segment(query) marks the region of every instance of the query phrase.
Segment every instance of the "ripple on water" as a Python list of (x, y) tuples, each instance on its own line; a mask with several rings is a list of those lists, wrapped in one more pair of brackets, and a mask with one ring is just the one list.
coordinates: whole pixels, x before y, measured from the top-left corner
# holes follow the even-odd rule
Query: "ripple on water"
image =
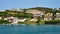
[(0, 33), (3, 34), (60, 34), (60, 25), (0, 25)]

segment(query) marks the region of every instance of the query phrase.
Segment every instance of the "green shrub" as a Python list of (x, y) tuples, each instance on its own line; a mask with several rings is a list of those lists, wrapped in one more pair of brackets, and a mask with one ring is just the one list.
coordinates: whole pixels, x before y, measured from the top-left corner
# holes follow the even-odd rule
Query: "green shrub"
[(24, 22), (18, 22), (18, 24), (24, 24)]
[(55, 24), (60, 23), (60, 20), (52, 20), (48, 21), (45, 21), (45, 24)]
[(45, 24), (44, 21), (45, 20), (40, 20), (40, 24)]
[(10, 23), (6, 20), (0, 20), (0, 24), (4, 24), (2, 23), (7, 24)]

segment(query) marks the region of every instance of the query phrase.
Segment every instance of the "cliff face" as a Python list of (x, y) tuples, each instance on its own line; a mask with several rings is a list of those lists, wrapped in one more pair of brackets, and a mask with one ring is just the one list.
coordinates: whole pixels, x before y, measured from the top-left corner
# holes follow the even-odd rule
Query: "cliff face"
[(33, 8), (28, 8), (28, 10), (31, 9), (35, 9), (40, 11), (51, 12), (52, 10), (52, 8), (42, 7), (37, 7)]

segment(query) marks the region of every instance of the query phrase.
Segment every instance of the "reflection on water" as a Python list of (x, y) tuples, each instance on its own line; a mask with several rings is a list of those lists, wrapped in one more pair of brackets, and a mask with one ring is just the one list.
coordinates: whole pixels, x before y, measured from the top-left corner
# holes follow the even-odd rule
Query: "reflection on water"
[(0, 25), (0, 34), (60, 34), (60, 25)]

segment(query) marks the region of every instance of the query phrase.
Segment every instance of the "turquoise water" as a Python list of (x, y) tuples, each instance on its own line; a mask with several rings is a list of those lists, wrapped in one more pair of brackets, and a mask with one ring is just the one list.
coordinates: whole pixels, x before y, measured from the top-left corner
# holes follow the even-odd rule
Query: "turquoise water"
[(60, 25), (0, 25), (0, 34), (60, 34)]

